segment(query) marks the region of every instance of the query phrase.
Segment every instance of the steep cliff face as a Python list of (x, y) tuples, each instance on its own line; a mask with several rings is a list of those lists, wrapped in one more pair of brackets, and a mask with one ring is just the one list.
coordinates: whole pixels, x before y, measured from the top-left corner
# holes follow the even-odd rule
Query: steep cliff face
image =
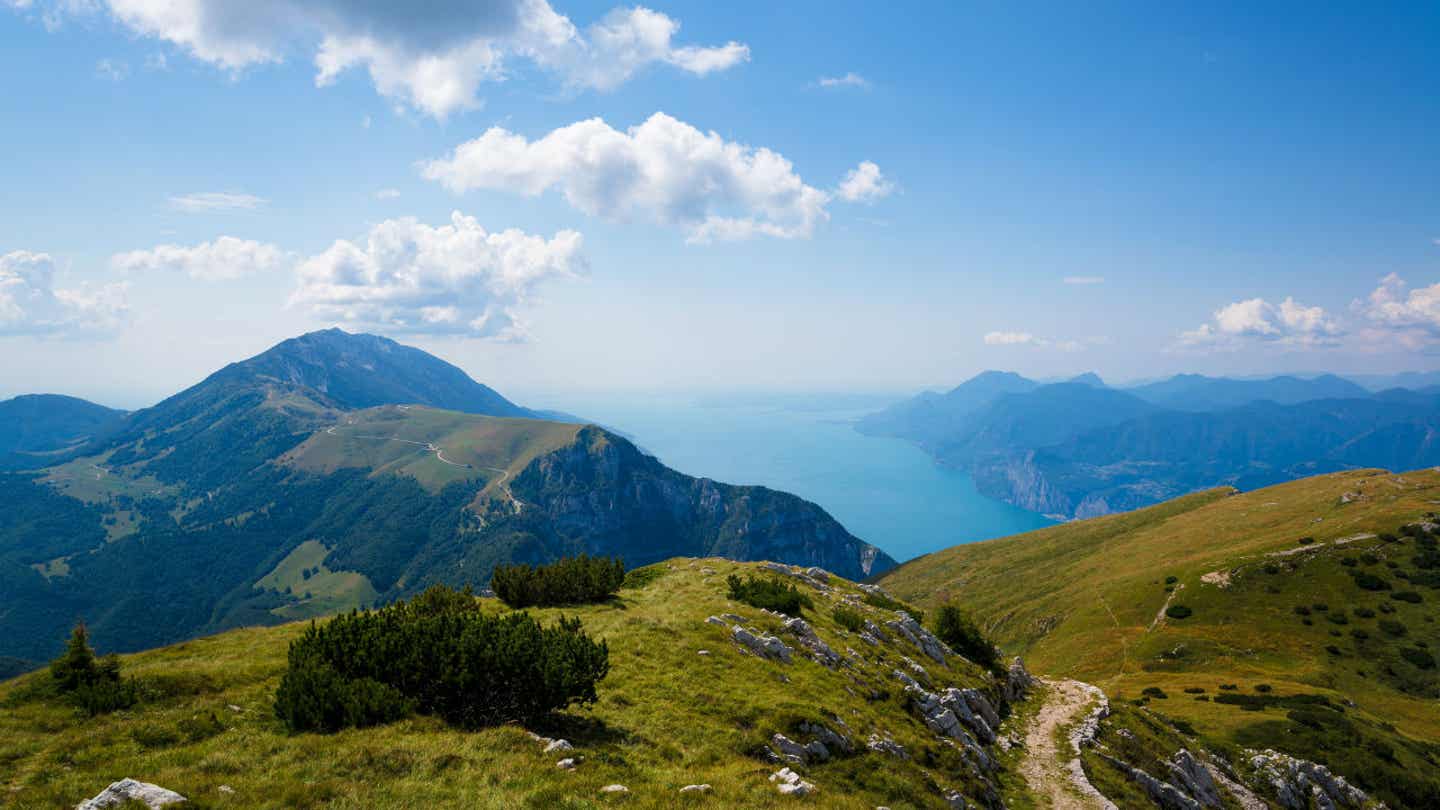
[(629, 564), (640, 565), (678, 555), (721, 556), (738, 560), (774, 560), (799, 565), (823, 567), (847, 578), (862, 578), (893, 568), (895, 561), (879, 549), (854, 537), (820, 507), (795, 496), (762, 487), (729, 485), (677, 473), (639, 450), (627, 440), (596, 427), (586, 427), (572, 445), (539, 458), (518, 475), (510, 489), (522, 504), (516, 523), (522, 523), (547, 546), (624, 556)]

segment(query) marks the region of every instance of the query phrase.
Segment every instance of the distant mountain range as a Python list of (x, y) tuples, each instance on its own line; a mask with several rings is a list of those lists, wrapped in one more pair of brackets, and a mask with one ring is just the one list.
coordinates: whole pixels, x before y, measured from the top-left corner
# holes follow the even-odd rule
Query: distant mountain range
[(1040, 384), (1009, 372), (989, 371), (945, 393), (925, 393), (859, 420), (856, 428), (867, 434), (906, 438), (919, 444), (943, 465), (969, 470), (981, 493), (1028, 509), (1062, 518), (1094, 516), (1144, 506), (1199, 489), (1220, 485), (1254, 488), (1322, 472), (1363, 467), (1411, 469), (1440, 463), (1440, 388), (1390, 389), (1374, 393), (1356, 382), (1332, 375), (1238, 380), (1189, 374), (1126, 389), (1106, 387), (1094, 374), (1063, 383)]
[(54, 654), (69, 625), (82, 616), (106, 649), (133, 650), (220, 629), (318, 615), (408, 595), (434, 582), (485, 584), (498, 562), (540, 562), (579, 552), (621, 556), (632, 566), (686, 554), (819, 565), (857, 579), (893, 567), (895, 560), (851, 535), (816, 504), (762, 487), (734, 486), (681, 475), (605, 428), (562, 422), (517, 405), (439, 358), (383, 338), (328, 329), (286, 341), (255, 357), (231, 365), (152, 407), (126, 414), (64, 397), (23, 397), (0, 404), (0, 456), (12, 461), (0, 478), (0, 655), (34, 661)]

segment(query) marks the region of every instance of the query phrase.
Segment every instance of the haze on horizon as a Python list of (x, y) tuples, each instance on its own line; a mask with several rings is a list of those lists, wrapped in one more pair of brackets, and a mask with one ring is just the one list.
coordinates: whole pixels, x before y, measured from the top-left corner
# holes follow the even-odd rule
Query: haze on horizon
[(985, 368), (1011, 369), (1038, 379), (1095, 371), (1114, 382), (1173, 374), (1377, 373), (1440, 369), (1440, 154), (1433, 145), (1440, 120), (1440, 9), (1422, 3), (1174, 7), (915, 4), (902, 13), (872, 4), (754, 4), (738, 10), (680, 1), (639, 8), (599, 2), (442, 2), (399, 16), (367, 2), (276, 0), (256, 15), (216, 13), (222, 0), (0, 1), (0, 185), (0, 397), (38, 391), (75, 394), (120, 407), (141, 407), (290, 336), (332, 325), (386, 335), (442, 356), (510, 396), (558, 401), (566, 391), (740, 389), (911, 391), (953, 385)]

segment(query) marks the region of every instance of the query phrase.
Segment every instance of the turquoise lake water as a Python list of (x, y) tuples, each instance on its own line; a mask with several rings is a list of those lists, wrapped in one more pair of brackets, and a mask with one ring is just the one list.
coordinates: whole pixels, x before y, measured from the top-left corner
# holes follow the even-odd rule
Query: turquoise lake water
[(880, 547), (900, 562), (953, 545), (1032, 530), (1054, 523), (1046, 518), (979, 495), (966, 473), (937, 467), (923, 451), (903, 440), (869, 437), (856, 433), (849, 422), (886, 404), (850, 402), (825, 405), (822, 400), (796, 400), (711, 402), (689, 399), (630, 400), (609, 398), (552, 404), (619, 431), (671, 467), (688, 474), (736, 484), (758, 484), (796, 494), (821, 505), (855, 535)]

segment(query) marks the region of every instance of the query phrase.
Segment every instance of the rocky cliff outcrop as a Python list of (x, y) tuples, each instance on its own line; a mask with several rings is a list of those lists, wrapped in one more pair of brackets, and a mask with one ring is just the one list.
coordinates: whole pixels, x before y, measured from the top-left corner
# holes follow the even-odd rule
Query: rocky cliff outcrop
[(853, 536), (819, 506), (792, 495), (758, 486), (736, 486), (688, 476), (671, 470), (624, 439), (592, 425), (581, 430), (573, 444), (534, 460), (514, 481), (510, 490), (524, 503), (523, 522), (549, 546), (623, 556), (629, 564), (640, 565), (674, 556), (718, 556), (738, 560), (776, 560), (804, 566), (818, 566), (850, 579), (861, 579), (894, 567), (895, 561), (877, 548)]

